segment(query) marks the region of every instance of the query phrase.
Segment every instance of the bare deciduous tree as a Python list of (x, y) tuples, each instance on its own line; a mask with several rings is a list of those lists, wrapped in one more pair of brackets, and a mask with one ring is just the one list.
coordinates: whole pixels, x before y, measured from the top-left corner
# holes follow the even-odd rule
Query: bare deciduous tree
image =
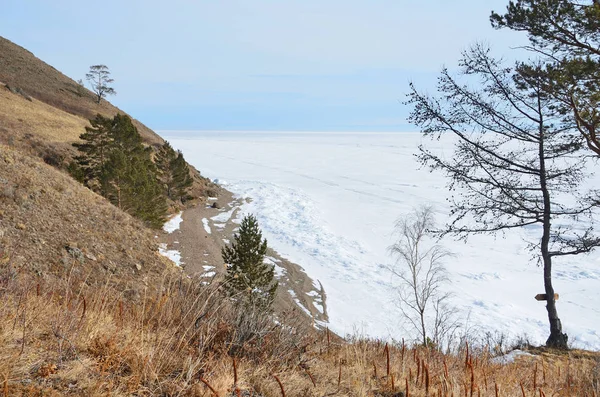
[(420, 93), (413, 86), (409, 103), (414, 106), (410, 119), (427, 136), (439, 139), (442, 134), (450, 134), (454, 139), (454, 156), (441, 156), (424, 146), (420, 147), (420, 159), (423, 164), (447, 174), (452, 195), (451, 221), (442, 232), (464, 238), (471, 234), (485, 233), (494, 234), (525, 227), (539, 235), (527, 241), (543, 267), (543, 282), (546, 296), (550, 335), (546, 343), (551, 347), (567, 348), (567, 335), (562, 332), (562, 325), (557, 313), (552, 276), (553, 258), (589, 252), (600, 245), (600, 238), (594, 229), (598, 212), (598, 192), (587, 189), (582, 184), (589, 176), (589, 159), (583, 151), (585, 143), (572, 119), (565, 119), (553, 100), (547, 93), (544, 65), (528, 65), (518, 64), (513, 68), (508, 68), (489, 56), (489, 49), (479, 45), (465, 53), (461, 61), (462, 76), (469, 82), (476, 81), (477, 89), (460, 82), (444, 70), (438, 81), (438, 95), (434, 97)]
[(96, 95), (96, 99), (97, 103), (100, 103), (102, 99), (109, 95), (115, 95), (116, 91), (108, 85), (114, 81), (110, 76), (110, 71), (106, 65), (91, 65), (89, 71), (86, 75), (86, 78), (89, 82), (91, 86), (92, 90)]
[(451, 256), (451, 253), (435, 242), (430, 242), (429, 230), (435, 227), (432, 207), (420, 207), (408, 216), (399, 219), (396, 224), (396, 229), (399, 236), (398, 241), (389, 248), (390, 252), (396, 257), (396, 265), (390, 267), (391, 273), (399, 279), (398, 291), (399, 307), (403, 316), (417, 332), (423, 345), (434, 344), (440, 346), (445, 338), (456, 328), (455, 310), (450, 306), (448, 300), (450, 294), (442, 290), (442, 286), (449, 280), (443, 261), (444, 258)]

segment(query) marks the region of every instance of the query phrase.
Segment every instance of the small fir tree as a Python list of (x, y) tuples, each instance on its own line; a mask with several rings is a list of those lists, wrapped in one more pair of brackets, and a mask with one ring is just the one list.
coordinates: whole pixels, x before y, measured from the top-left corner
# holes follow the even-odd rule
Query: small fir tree
[(227, 266), (227, 273), (228, 281), (226, 287), (230, 296), (239, 296), (244, 303), (266, 310), (270, 309), (273, 302), (278, 284), (274, 279), (274, 266), (264, 263), (267, 247), (267, 241), (263, 237), (256, 218), (252, 215), (248, 215), (243, 218), (238, 233), (234, 236), (232, 244), (222, 249), (222, 257)]

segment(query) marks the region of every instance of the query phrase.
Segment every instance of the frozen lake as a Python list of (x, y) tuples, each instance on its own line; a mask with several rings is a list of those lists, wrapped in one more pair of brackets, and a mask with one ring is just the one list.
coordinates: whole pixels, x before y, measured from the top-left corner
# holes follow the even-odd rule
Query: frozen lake
[[(392, 277), (387, 267), (394, 262), (387, 249), (394, 241), (393, 227), (396, 219), (422, 204), (433, 205), (440, 225), (446, 220), (448, 212), (446, 181), (443, 175), (420, 168), (414, 156), (422, 139), (419, 133), (335, 133), (162, 131), (162, 135), (208, 178), (216, 179), (232, 192), (254, 199), (244, 210), (256, 214), (269, 246), (302, 266), (312, 278), (321, 282), (326, 290), (330, 328), (343, 335), (357, 331), (376, 337), (411, 338), (411, 331), (405, 328), (395, 303)], [(445, 262), (452, 280), (445, 288), (454, 293), (453, 304), (458, 307), (474, 332), (499, 331), (514, 337), (525, 335), (534, 343), (543, 344), (549, 334), (545, 304), (534, 300), (534, 295), (543, 292), (542, 270), (526, 247), (523, 238), (539, 238), (539, 230), (533, 228), (496, 236), (475, 236), (466, 243), (446, 239), (441, 243), (456, 255)], [(600, 251), (585, 256), (554, 258), (554, 286), (560, 297), (558, 309), (565, 331), (576, 346), (600, 349), (600, 262)], [(437, 145), (441, 153), (452, 154), (452, 147), (427, 140), (428, 145)]]

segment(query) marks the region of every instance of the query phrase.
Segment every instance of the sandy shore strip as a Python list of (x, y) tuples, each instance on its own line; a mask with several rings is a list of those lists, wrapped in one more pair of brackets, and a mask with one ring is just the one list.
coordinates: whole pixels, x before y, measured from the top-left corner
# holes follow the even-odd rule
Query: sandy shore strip
[[(221, 249), (232, 240), (234, 234), (239, 226), (244, 199), (238, 198), (220, 186), (216, 191), (216, 197), (209, 197), (204, 200), (198, 200), (197, 204), (171, 217), (157, 237), (161, 253), (172, 260), (189, 274), (206, 278), (207, 282), (220, 280), (226, 270), (225, 265), (221, 257)], [(288, 261), (270, 248), (264, 261), (275, 266), (275, 276), (279, 283), (275, 308), (276, 312), (297, 312), (308, 317), (319, 328), (326, 327), (328, 320), (325, 292), (319, 280), (312, 280), (299, 265)]]

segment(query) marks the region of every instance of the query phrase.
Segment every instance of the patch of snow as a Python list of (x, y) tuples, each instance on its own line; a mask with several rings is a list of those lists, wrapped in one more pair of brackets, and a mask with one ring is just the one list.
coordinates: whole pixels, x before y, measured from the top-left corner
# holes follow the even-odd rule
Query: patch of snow
[(212, 271), (211, 272), (207, 272), (202, 275), (201, 277), (211, 277), (215, 276), (216, 272)]
[(292, 297), (294, 301), (300, 309), (304, 312), (310, 317), (312, 317), (312, 315), (308, 309), (303, 305), (302, 305), (294, 291), (290, 289), (288, 292)]
[(527, 352), (516, 349), (504, 355), (492, 358), (490, 362), (497, 364), (508, 364), (513, 362), (517, 359), (521, 357), (533, 357), (533, 355)]
[(215, 216), (211, 217), (211, 219), (215, 222), (222, 223), (224, 223), (228, 222), (231, 218), (234, 212), (237, 208), (233, 208), (233, 209), (221, 213)]
[(207, 218), (203, 218), (202, 221), (203, 226), (205, 231), (209, 234), (212, 234), (211, 229), (209, 225), (209, 222)]
[(284, 268), (280, 266), (276, 265), (274, 265), (274, 273), (276, 278), (280, 279), (284, 277), (287, 273), (287, 270)]
[(324, 308), (322, 300), (321, 295), (319, 292), (315, 291), (311, 291), (305, 294), (313, 298), (313, 306), (322, 314), (324, 314)]
[(324, 315), (324, 309), (323, 305), (315, 301), (313, 305), (318, 312), (322, 315)]
[(177, 230), (179, 230), (181, 222), (182, 222), (182, 217), (183, 211), (179, 213), (170, 218), (163, 226), (163, 230), (168, 233), (172, 233)]
[(166, 243), (162, 243), (160, 244), (159, 245), (159, 253), (164, 256), (171, 260), (173, 262), (178, 266), (181, 266), (183, 262), (181, 260), (181, 255), (179, 251), (177, 250), (169, 250), (167, 249), (167, 245)]
[(207, 200), (211, 201), (215, 201), (219, 198), (215, 197), (208, 197)]
[(210, 271), (215, 268), (215, 266), (205, 265), (203, 265), (204, 270), (206, 271)]
[(266, 256), (263, 261), (264, 263), (268, 264), (273, 265), (275, 277), (279, 279), (283, 278), (287, 273), (286, 269), (278, 265), (281, 261), (275, 258), (270, 256)]
[(225, 244), (229, 245), (230, 244), (230, 240), (226, 238), (223, 238), (222, 240)]
[(226, 227), (226, 223), (214, 223), (213, 221), (213, 226), (217, 228), (222, 229)]

